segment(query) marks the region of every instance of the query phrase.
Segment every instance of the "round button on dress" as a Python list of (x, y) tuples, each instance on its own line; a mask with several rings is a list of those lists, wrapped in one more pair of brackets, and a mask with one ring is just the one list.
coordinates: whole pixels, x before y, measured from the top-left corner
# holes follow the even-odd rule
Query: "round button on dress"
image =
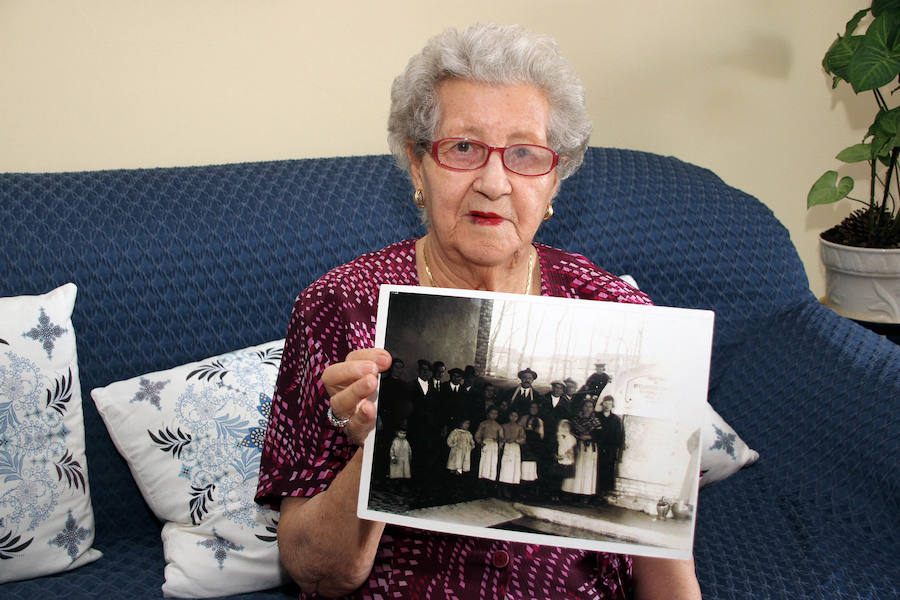
[(503, 550), (499, 550), (493, 554), (492, 558), (492, 562), (493, 566), (499, 569), (505, 568), (509, 564), (510, 560), (509, 554)]

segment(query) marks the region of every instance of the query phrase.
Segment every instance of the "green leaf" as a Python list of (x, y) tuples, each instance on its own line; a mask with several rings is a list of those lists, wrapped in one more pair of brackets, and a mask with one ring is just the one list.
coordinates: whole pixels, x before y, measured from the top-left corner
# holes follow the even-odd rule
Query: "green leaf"
[(873, 0), (871, 8), (874, 17), (879, 17), (884, 11), (900, 10), (900, 0)]
[(868, 161), (873, 158), (872, 154), (873, 148), (871, 143), (858, 143), (843, 150), (835, 157), (845, 163), (853, 163), (857, 162)]
[(877, 130), (871, 142), (871, 152), (873, 157), (881, 158), (890, 154), (890, 149), (892, 148), (895, 137), (888, 134), (881, 130)]
[(839, 78), (845, 80), (849, 80), (849, 75), (848, 68), (853, 55), (862, 44), (865, 36), (859, 35), (857, 36), (839, 36), (832, 44), (826, 53), (823, 59), (822, 65), (826, 72)]
[[(853, 34), (858, 26), (861, 20), (866, 16), (870, 9), (862, 9), (856, 13), (846, 25), (845, 32), (845, 36), (849, 36)], [(892, 0), (899, 3), (900, 3), (900, 0)]]
[(838, 184), (837, 180), (838, 176), (837, 171), (831, 170), (823, 174), (813, 185), (808, 193), (807, 202), (808, 208), (818, 205), (834, 203), (846, 197), (852, 190), (854, 186), (854, 180), (850, 177), (843, 177)]
[(887, 111), (883, 110), (878, 113), (873, 123), (869, 129), (866, 137), (872, 136), (872, 156), (877, 157), (889, 155), (893, 147), (900, 145), (900, 106)]
[(856, 93), (881, 87), (900, 74), (900, 16), (893, 12), (886, 12), (879, 17), (869, 26), (862, 43), (850, 59), (845, 79), (850, 82)]

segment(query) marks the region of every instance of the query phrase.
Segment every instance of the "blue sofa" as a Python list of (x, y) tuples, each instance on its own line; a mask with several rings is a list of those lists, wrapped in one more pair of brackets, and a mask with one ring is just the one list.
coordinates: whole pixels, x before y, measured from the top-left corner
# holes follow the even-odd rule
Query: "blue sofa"
[[(717, 313), (709, 401), (762, 457), (757, 464), (701, 491), (695, 547), (697, 570), (705, 598), (897, 598), (900, 581), (900, 482), (898, 460), (900, 377), (900, 348), (828, 310), (810, 293), (804, 270), (785, 229), (761, 202), (726, 185), (711, 172), (668, 157), (623, 150), (590, 148), (583, 168), (562, 186), (554, 217), (539, 231), (539, 241), (582, 253), (614, 273), (631, 273), (657, 304), (712, 309)], [(195, 167), (69, 173), (0, 175), (0, 296), (43, 293), (71, 280), (80, 287), (73, 320), (77, 333), (97, 547), (105, 554), (99, 561), (68, 573), (0, 585), (3, 598), (159, 598), (163, 575), (163, 555), (158, 523), (146, 506), (89, 398), (93, 387), (282, 337), (295, 295), (321, 273), (360, 254), (422, 233), (409, 182), (386, 155)], [(275, 589), (239, 598), (290, 597), (296, 590)]]

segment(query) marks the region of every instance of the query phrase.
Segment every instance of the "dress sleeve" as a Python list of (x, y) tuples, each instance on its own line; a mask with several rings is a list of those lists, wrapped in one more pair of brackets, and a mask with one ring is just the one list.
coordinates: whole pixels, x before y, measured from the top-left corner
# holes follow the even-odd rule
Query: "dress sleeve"
[(320, 377), (329, 364), (342, 361), (351, 349), (373, 345), (371, 340), (357, 325), (359, 318), (340, 303), (338, 295), (312, 285), (298, 297), (291, 316), (261, 459), (256, 501), (263, 505), (278, 508), (283, 497), (290, 496), (311, 497), (324, 490), (351, 458), (355, 448), (342, 432), (330, 426), (325, 415), (330, 402)]

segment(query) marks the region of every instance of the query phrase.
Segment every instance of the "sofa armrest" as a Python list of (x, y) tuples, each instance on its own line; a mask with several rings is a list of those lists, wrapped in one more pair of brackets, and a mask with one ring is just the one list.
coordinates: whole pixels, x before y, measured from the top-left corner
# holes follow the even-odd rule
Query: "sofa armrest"
[(710, 401), (761, 456), (757, 465), (703, 491), (700, 499), (695, 547), (698, 574), (706, 598), (757, 598), (888, 597), (895, 592), (900, 570), (888, 548), (896, 547), (898, 482), (898, 431), (897, 400), (900, 396), (900, 348), (826, 308), (810, 297), (810, 302), (763, 320), (747, 323), (714, 352)]

